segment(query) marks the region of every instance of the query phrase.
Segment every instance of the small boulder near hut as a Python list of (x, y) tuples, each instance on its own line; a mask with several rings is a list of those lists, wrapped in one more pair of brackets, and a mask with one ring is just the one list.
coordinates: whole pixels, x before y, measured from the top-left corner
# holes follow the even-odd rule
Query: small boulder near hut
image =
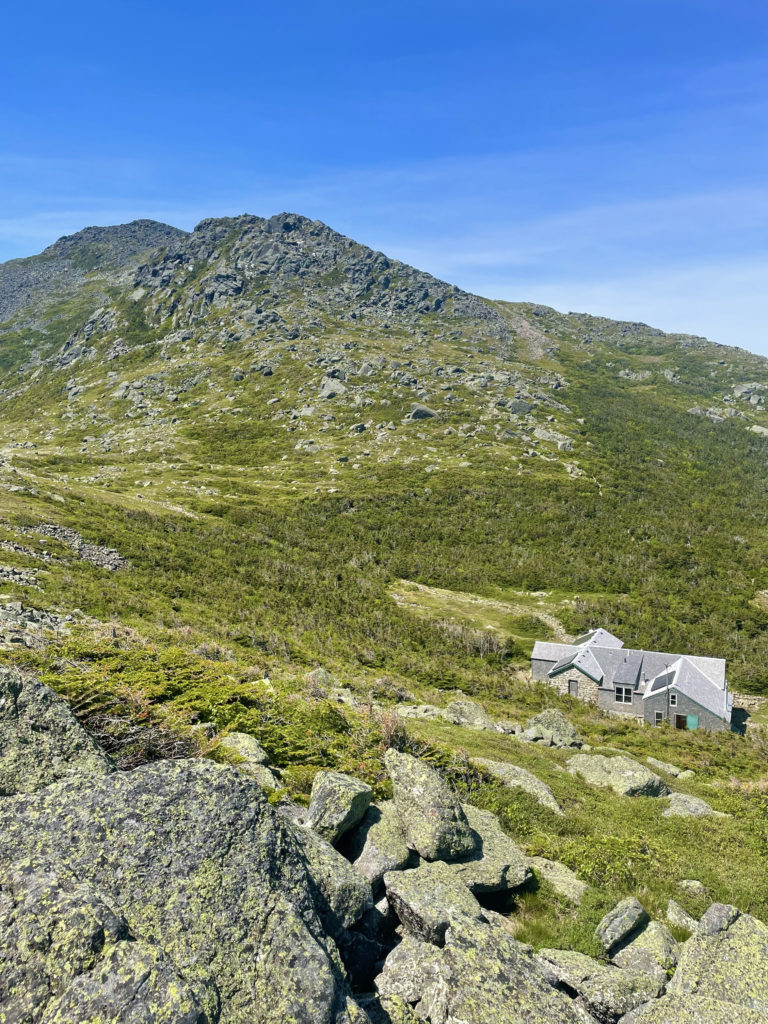
[(552, 746), (560, 748), (580, 748), (584, 743), (575, 728), (562, 712), (556, 709), (546, 709), (531, 718), (526, 724), (526, 728), (521, 735), (521, 739), (531, 742), (539, 742), (546, 746)]
[(474, 763), (492, 775), (506, 787), (512, 789), (518, 788), (532, 795), (540, 804), (559, 816), (564, 815), (550, 787), (540, 780), (528, 770), (506, 762), (501, 762), (484, 758), (475, 758)]
[(469, 855), (474, 851), (476, 840), (459, 802), (438, 773), (416, 758), (390, 748), (385, 754), (385, 763), (393, 784), (393, 798), (404, 828), (407, 845), (426, 860), (453, 860)]
[(491, 718), (480, 704), (467, 699), (458, 699), (450, 702), (443, 710), (443, 717), (452, 724), (485, 731), (497, 731), (495, 721)]
[(566, 765), (568, 771), (572, 774), (581, 776), (588, 784), (604, 788), (612, 788), (618, 795), (656, 797), (669, 796), (671, 791), (665, 782), (644, 765), (626, 756), (609, 757), (602, 755), (578, 754), (570, 758)]
[(359, 823), (368, 809), (372, 798), (372, 788), (356, 778), (342, 773), (329, 771), (318, 771), (314, 778), (306, 821), (307, 825), (332, 844), (337, 843), (343, 835)]

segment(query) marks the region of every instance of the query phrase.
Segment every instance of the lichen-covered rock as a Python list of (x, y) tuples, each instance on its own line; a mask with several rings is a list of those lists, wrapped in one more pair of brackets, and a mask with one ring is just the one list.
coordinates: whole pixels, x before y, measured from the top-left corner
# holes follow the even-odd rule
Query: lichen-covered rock
[(595, 935), (609, 954), (617, 951), (619, 947), (629, 942), (632, 936), (649, 923), (649, 916), (640, 902), (634, 896), (621, 901), (602, 918), (595, 931)]
[(577, 754), (570, 758), (566, 764), (567, 770), (572, 774), (581, 776), (589, 784), (605, 788), (612, 788), (618, 795), (659, 797), (670, 795), (670, 790), (666, 783), (649, 769), (631, 758), (624, 756), (608, 757), (603, 755)]
[(380, 888), (385, 873), (406, 868), (417, 857), (407, 846), (403, 825), (393, 801), (386, 801), (379, 805), (370, 806), (358, 827), (348, 835), (343, 847), (343, 852), (353, 863), (354, 869), (376, 890)]
[(468, 857), (448, 865), (453, 875), (475, 894), (502, 892), (518, 888), (526, 884), (531, 876), (525, 855), (509, 836), (503, 831), (496, 816), (491, 812), (479, 809), (471, 805), (463, 804), (462, 808), (469, 824), (477, 838), (475, 848)]
[(233, 731), (219, 738), (219, 746), (231, 751), (238, 755), (251, 764), (265, 765), (270, 761), (266, 752), (255, 737), (247, 733)]
[(683, 770), (673, 764), (658, 760), (650, 756), (646, 758), (646, 762), (657, 771), (661, 771), (678, 778)]
[(443, 944), (445, 933), (451, 921), (458, 917), (464, 916), (482, 920), (482, 908), (453, 870), (454, 866), (439, 862), (421, 864), (417, 869), (387, 873), (384, 878), (388, 902), (409, 934), (438, 946)]
[[(179, 1019), (216, 1021), (225, 1019), (233, 1024), (341, 1024), (347, 997), (338, 955), (319, 919), (320, 893), (290, 826), (273, 812), (259, 787), (235, 769), (201, 760), (158, 762), (129, 772), (67, 779), (33, 793), (0, 800), (0, 862), (7, 873), (50, 874), (87, 888), (76, 893), (84, 910), (60, 910), (61, 928), (41, 927), (39, 941), (57, 943), (56, 961), (77, 964), (79, 982), (62, 1011), (72, 1020), (111, 1019), (95, 1017), (101, 998), (106, 1006), (111, 994), (96, 989), (123, 983), (94, 963), (88, 979), (89, 951), (99, 946), (98, 927), (109, 937), (105, 950), (124, 927), (135, 941), (162, 950), (163, 961), (148, 978), (148, 992), (177, 984)], [(13, 928), (0, 929), (0, 974), (6, 979), (23, 975), (25, 946), (14, 938)], [(13, 993), (11, 1006), (25, 1006), (35, 981), (22, 978)], [(117, 970), (125, 957), (131, 971), (142, 973), (141, 962), (123, 951), (109, 964)], [(48, 1021), (47, 1012), (60, 1012), (48, 1003), (31, 1021)], [(4, 1007), (6, 1019), (15, 1021), (14, 1010)], [(81, 915), (93, 920), (78, 924)]]
[(694, 997), (680, 997), (667, 994), (658, 1000), (654, 1000), (620, 1018), (619, 1024), (765, 1024), (765, 1016), (762, 1012), (708, 998)]
[(662, 817), (693, 817), (698, 818), (710, 816), (723, 817), (728, 816), (721, 812), (717, 812), (704, 799), (681, 793), (672, 793), (669, 798), (669, 805), (662, 813)]
[(560, 895), (578, 905), (589, 888), (588, 884), (582, 880), (564, 864), (541, 857), (529, 857), (526, 862), (540, 881), (546, 881)]
[(76, 720), (66, 702), (36, 678), (12, 668), (0, 668), (0, 797), (32, 792), (55, 781), (81, 773), (88, 775), (104, 775), (113, 769), (110, 760)]
[(477, 758), (474, 762), (500, 781), (508, 788), (519, 788), (533, 796), (543, 806), (561, 816), (563, 813), (550, 787), (527, 770), (512, 764), (484, 758)]
[(700, 880), (694, 879), (682, 879), (679, 883), (679, 888), (688, 895), (695, 896), (704, 896), (706, 892), (706, 887)]
[(379, 995), (396, 995), (414, 1007), (420, 1019), (433, 1024), (591, 1024), (595, 1019), (562, 992), (553, 988), (540, 962), (528, 948), (518, 943), (506, 929), (485, 921), (462, 917), (448, 928), (443, 949), (408, 938), (388, 956), (382, 972), (375, 981)]
[(278, 780), (274, 774), (267, 765), (269, 759), (267, 754), (255, 738), (249, 734), (240, 732), (231, 732), (220, 738), (217, 745), (237, 755), (238, 760), (236, 766), (239, 770), (253, 778), (264, 789), (273, 790), (278, 788)]
[(495, 731), (495, 722), (487, 713), (482, 706), (475, 702), (467, 699), (451, 701), (443, 711), (443, 717), (452, 724), (459, 725), (479, 730)]
[(652, 921), (643, 929), (625, 946), (616, 953), (612, 959), (617, 966), (628, 969), (639, 970), (658, 976), (660, 971), (665, 973), (673, 970), (677, 963), (678, 953), (678, 944), (667, 927), (660, 922)]
[(97, 966), (90, 971), (74, 978), (63, 993), (49, 1003), (42, 1024), (182, 1024), (208, 1024), (211, 1019), (156, 945), (140, 941), (123, 941), (105, 950)]
[(295, 837), (305, 857), (310, 875), (318, 889), (315, 901), (325, 927), (334, 938), (344, 929), (353, 926), (373, 904), (371, 885), (356, 872), (346, 859), (327, 841), (308, 828), (299, 827), (294, 830)]
[(399, 716), (405, 718), (428, 719), (436, 719), (442, 717), (442, 710), (434, 705), (426, 704), (421, 705), (402, 705), (397, 708), (397, 712)]
[(750, 915), (740, 913), (735, 908), (715, 903), (702, 918), (697, 931), (680, 947), (678, 965), (668, 989), (670, 994), (680, 997), (704, 997), (759, 1011), (768, 1019), (768, 926)]
[(438, 773), (416, 758), (390, 748), (385, 754), (385, 763), (393, 784), (394, 801), (404, 827), (407, 845), (428, 860), (451, 860), (472, 854), (475, 846), (475, 838), (458, 801)]
[(522, 734), (523, 738), (530, 738), (525, 735), (531, 730), (531, 740), (541, 739), (553, 746), (562, 748), (581, 747), (583, 742), (574, 726), (561, 711), (549, 708), (535, 715), (526, 723), (526, 729)]
[(343, 773), (328, 771), (318, 771), (314, 778), (306, 823), (310, 827), (330, 843), (335, 844), (348, 831), (360, 822), (371, 802), (372, 790), (366, 783)]
[(577, 993), (587, 1010), (602, 1024), (613, 1024), (623, 1014), (660, 995), (664, 987), (664, 978), (657, 979), (642, 971), (626, 970), (602, 964), (583, 954), (571, 950), (541, 949), (538, 954), (554, 971), (558, 982)]
[(682, 928), (690, 932), (696, 931), (698, 926), (697, 920), (687, 913), (682, 906), (672, 899), (669, 898), (666, 911), (666, 917), (669, 923), (676, 927)]
[(404, 999), (398, 996), (392, 995), (383, 996), (373, 995), (358, 997), (358, 1001), (367, 1014), (370, 1024), (422, 1024), (422, 1020)]

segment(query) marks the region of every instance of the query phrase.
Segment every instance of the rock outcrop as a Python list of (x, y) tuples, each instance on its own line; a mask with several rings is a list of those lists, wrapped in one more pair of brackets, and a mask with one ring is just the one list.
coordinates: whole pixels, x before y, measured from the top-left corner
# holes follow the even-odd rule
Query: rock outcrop
[(66, 703), (35, 677), (10, 668), (0, 668), (0, 797), (21, 793), (31, 793), (55, 781), (82, 775), (90, 777), (102, 776), (113, 770), (110, 760), (79, 724)]
[(385, 757), (386, 765), (392, 780), (394, 801), (403, 825), (408, 846), (426, 860), (452, 860), (471, 854), (475, 847), (475, 838), (459, 803), (446, 784), (435, 771), (414, 757), (389, 749)]
[(501, 782), (506, 787), (512, 789), (518, 788), (532, 795), (540, 804), (559, 816), (563, 813), (550, 787), (527, 770), (512, 764), (484, 758), (476, 758), (474, 762)]
[(640, 902), (635, 898), (628, 898), (619, 902), (609, 913), (605, 915), (596, 928), (595, 934), (607, 953), (614, 953), (623, 945), (629, 942), (633, 936), (649, 923), (649, 916)]
[(576, 729), (560, 710), (554, 709), (546, 709), (530, 719), (526, 724), (526, 728), (520, 735), (521, 739), (531, 742), (539, 742), (546, 746), (552, 746), (562, 748), (581, 747), (583, 742)]
[(660, 777), (638, 762), (626, 756), (607, 757), (603, 755), (577, 754), (569, 759), (566, 766), (568, 771), (583, 778), (589, 784), (605, 788), (610, 788), (619, 795), (630, 796), (647, 796), (654, 797), (669, 796), (671, 791), (667, 785)]
[(305, 822), (330, 843), (335, 845), (343, 835), (359, 823), (365, 814), (370, 804), (372, 796), (371, 787), (357, 779), (340, 772), (320, 771), (314, 777), (309, 808)]

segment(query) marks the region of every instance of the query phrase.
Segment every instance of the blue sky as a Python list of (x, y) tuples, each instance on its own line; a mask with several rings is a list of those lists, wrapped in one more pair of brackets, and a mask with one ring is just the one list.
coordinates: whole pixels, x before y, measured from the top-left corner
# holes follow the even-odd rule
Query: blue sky
[(768, 354), (768, 4), (763, 0), (518, 0), (346, 2), (180, 2), (176, 0), (6, 4), (0, 81), (0, 260), (29, 254), (86, 225), (150, 217), (188, 228), (206, 216), (291, 210), (316, 217), (359, 240), (481, 294), (648, 322), (668, 330), (687, 331)]

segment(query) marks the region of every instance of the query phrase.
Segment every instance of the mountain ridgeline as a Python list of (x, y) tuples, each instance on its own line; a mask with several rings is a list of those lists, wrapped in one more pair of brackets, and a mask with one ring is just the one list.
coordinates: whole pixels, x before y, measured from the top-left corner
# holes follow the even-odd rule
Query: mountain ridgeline
[[(68, 571), (78, 606), (104, 619), (130, 614), (215, 628), (229, 641), (250, 630), (306, 661), (334, 659), (394, 671), (414, 665), (428, 677), (441, 673), (453, 642), (431, 615), (402, 611), (391, 595), (398, 579), (491, 598), (513, 594), (524, 612), (550, 609), (572, 633), (598, 622), (620, 633), (630, 644), (728, 657), (732, 686), (759, 692), (766, 686), (768, 609), (765, 396), (768, 362), (743, 351), (630, 323), (478, 298), (343, 237), (319, 222), (283, 213), (269, 219), (247, 216), (203, 221), (191, 234), (145, 220), (114, 228), (87, 228), (35, 256), (0, 266), (0, 387), (4, 444), (1, 484), (7, 540), (26, 520), (56, 520), (128, 553), (135, 574), (107, 591)], [(538, 626), (517, 623), (502, 643), (508, 660), (523, 659)], [(42, 591), (58, 602), (64, 582), (54, 566)]]

